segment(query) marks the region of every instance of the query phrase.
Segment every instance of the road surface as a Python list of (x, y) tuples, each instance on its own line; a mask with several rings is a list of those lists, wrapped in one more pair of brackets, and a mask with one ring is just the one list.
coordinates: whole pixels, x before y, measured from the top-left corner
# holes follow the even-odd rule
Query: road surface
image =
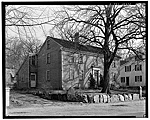
[(143, 114), (144, 116), (146, 110), (145, 105), (145, 100), (141, 100), (137, 101), (124, 102), (114, 103), (97, 103), (99, 104), (93, 103), (89, 103), (91, 104), (85, 103), (76, 103), (71, 104), (69, 103), (53, 105), (49, 104), (38, 105), (38, 104), (30, 107), (12, 108), (8, 108), (7, 111), (8, 114), (6, 115), (13, 116), (130, 116), (143, 117)]

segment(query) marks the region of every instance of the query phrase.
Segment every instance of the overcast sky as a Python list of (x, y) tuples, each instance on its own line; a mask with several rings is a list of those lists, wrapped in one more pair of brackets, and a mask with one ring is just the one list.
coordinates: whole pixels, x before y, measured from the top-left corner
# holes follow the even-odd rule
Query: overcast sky
[[(42, 18), (46, 18), (41, 20), (41, 21), (45, 21), (53, 19), (54, 15), (53, 17), (54, 11), (60, 10), (61, 6), (59, 5), (16, 5), (13, 7), (18, 8), (19, 6), (20, 10), (27, 11), (30, 15), (31, 13), (32, 17), (38, 17), (38, 16)], [(35, 28), (36, 36), (39, 39), (43, 41), (45, 41), (46, 37), (46, 36), (50, 35), (50, 30), (52, 27), (53, 26), (49, 24), (45, 24), (45, 25), (33, 27)], [(15, 27), (12, 26), (10, 27), (7, 29), (6, 30), (10, 31), (8, 32), (9, 36), (17, 36), (16, 32), (17, 32)], [(20, 27), (22, 30), (23, 28), (22, 26), (22, 28)]]

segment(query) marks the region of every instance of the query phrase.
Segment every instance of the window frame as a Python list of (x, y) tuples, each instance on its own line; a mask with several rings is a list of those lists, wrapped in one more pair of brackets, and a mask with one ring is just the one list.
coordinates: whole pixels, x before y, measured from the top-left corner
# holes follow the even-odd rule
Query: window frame
[(125, 77), (121, 77), (121, 83), (125, 83)]
[(74, 63), (75, 60), (73, 59), (75, 59), (74, 56), (70, 56), (69, 59), (69, 63)]
[(138, 76), (135, 76), (135, 82), (142, 82), (142, 75)]
[(51, 53), (47, 53), (46, 59), (46, 63), (49, 64), (50, 64), (51, 60)]
[(48, 40), (47, 43), (47, 49), (50, 49), (50, 40)]
[[(50, 70), (46, 70), (46, 81), (50, 81)], [(49, 75), (49, 79), (48, 80), (48, 75)], [(49, 74), (48, 73), (49, 71)]]
[(131, 65), (127, 66), (125, 66), (125, 72), (130, 72), (131, 70)]
[(78, 63), (81, 64), (83, 63), (83, 55), (81, 54), (80, 53)]
[[(36, 56), (34, 54), (31, 58), (31, 64), (34, 65), (35, 67), (36, 63)], [(33, 60), (33, 58), (34, 58), (34, 59)], [(34, 63), (35, 64), (33, 64), (33, 63)]]
[(135, 71), (142, 71), (142, 64), (136, 64), (135, 67)]
[(113, 61), (112, 66), (112, 68), (116, 68), (116, 61)]
[(36, 80), (36, 73), (30, 73), (30, 81), (31, 79), (31, 75), (34, 75), (35, 77), (35, 82)]

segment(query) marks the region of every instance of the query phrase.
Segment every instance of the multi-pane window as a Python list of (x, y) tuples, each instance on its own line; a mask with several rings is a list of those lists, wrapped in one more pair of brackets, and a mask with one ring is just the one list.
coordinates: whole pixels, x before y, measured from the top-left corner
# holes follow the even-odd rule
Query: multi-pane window
[(131, 71), (131, 65), (127, 66), (125, 66), (125, 72), (127, 72)]
[(36, 56), (34, 55), (29, 57), (30, 65), (36, 65)]
[(136, 65), (135, 66), (135, 71), (142, 71), (142, 65), (140, 64)]
[(50, 47), (50, 40), (48, 40), (47, 43), (47, 49), (51, 48)]
[(121, 83), (125, 83), (125, 77), (121, 77)]
[(48, 69), (46, 72), (46, 80), (49, 81), (50, 79), (50, 71)]
[(142, 76), (135, 76), (135, 82), (142, 82)]
[(47, 64), (51, 63), (50, 62), (50, 53), (48, 53), (47, 56)]

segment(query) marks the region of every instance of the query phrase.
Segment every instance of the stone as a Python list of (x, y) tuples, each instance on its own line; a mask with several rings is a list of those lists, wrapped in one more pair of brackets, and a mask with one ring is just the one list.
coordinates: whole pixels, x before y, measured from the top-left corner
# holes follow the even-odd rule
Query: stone
[(94, 99), (93, 100), (93, 95), (91, 94), (86, 95), (89, 97), (87, 97), (88, 99), (88, 103), (93, 103)]
[(124, 96), (119, 94), (118, 95), (119, 99), (122, 103), (124, 100)]
[(139, 94), (133, 94), (133, 100), (139, 100)]
[(124, 94), (124, 100), (126, 101), (130, 100), (129, 99), (128, 95)]
[(110, 99), (111, 99), (111, 102), (118, 102), (119, 100), (119, 99), (118, 95), (112, 95)]
[(103, 103), (103, 97), (100, 93), (99, 98), (99, 102), (102, 103)]
[(99, 103), (99, 95), (94, 95), (94, 103)]
[(107, 103), (110, 103), (111, 102), (111, 98), (110, 95), (107, 95)]
[(76, 101), (81, 102), (83, 102), (83, 97), (81, 93), (76, 92), (75, 96), (76, 100)]
[(83, 96), (83, 101), (84, 103), (88, 103), (88, 98), (86, 94), (81, 95)]
[(107, 101), (107, 95), (103, 94), (102, 97), (103, 95), (103, 102), (106, 103)]
[(62, 100), (65, 101), (69, 100), (67, 99), (67, 95), (65, 94), (62, 95)]
[(132, 100), (132, 95), (130, 94), (128, 94), (128, 100), (132, 101), (130, 100)]

